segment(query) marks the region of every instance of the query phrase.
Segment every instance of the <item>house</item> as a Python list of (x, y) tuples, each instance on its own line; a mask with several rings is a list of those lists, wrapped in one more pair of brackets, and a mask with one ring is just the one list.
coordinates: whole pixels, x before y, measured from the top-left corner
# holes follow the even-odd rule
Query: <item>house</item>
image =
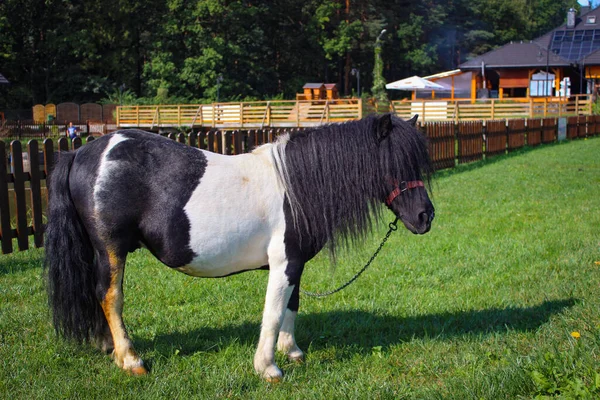
[(578, 94), (595, 94), (600, 86), (600, 7), (593, 9), (583, 6), (579, 16), (573, 8), (568, 11), (566, 23), (532, 41), (512, 42), (460, 64), (459, 69), (429, 76), (425, 78), (451, 88), (446, 91), (424, 92), (414, 94), (417, 98), (457, 99), (512, 98), (563, 98)]

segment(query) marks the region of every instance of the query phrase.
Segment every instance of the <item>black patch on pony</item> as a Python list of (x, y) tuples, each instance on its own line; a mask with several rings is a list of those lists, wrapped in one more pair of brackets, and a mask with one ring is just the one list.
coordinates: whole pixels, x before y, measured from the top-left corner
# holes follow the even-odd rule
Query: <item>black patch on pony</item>
[(282, 165), (278, 165), (278, 172), (286, 188), (286, 193), (291, 209), (295, 228), (302, 238), (311, 242), (301, 246), (309, 248), (320, 248), (327, 243), (333, 257), (337, 245), (357, 244), (370, 231), (374, 223), (382, 217), (383, 201), (388, 194), (390, 178), (400, 181), (425, 180), (429, 184), (432, 166), (429, 156), (426, 138), (414, 126), (415, 120), (405, 121), (389, 114), (380, 116), (370, 116), (358, 121), (327, 125), (322, 127), (292, 133), (288, 141), (275, 148)]
[(141, 241), (157, 258), (170, 267), (179, 267), (190, 263), (195, 255), (189, 247), (190, 239), (190, 223), (184, 208), (205, 172), (207, 161), (203, 153), (197, 149), (157, 135), (138, 130), (124, 130), (116, 132), (129, 139), (121, 142), (111, 149), (107, 161), (117, 161), (119, 168), (111, 172), (111, 182), (103, 187), (103, 191), (97, 193), (102, 209), (107, 211), (104, 217), (114, 221), (114, 230), (121, 232), (137, 232), (128, 247), (133, 248)]

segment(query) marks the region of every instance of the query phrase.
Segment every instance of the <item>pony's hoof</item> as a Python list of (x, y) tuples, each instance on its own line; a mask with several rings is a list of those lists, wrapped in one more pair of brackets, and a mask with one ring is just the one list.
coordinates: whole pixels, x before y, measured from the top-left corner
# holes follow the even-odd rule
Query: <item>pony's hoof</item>
[(138, 367), (134, 367), (126, 371), (131, 375), (136, 376), (141, 376), (146, 375), (148, 374), (148, 370), (143, 366), (136, 366)]
[(299, 352), (292, 352), (288, 354), (288, 360), (299, 364), (304, 363), (305, 359), (304, 354), (302, 351), (297, 351)]
[(272, 383), (278, 383), (282, 381), (283, 375), (282, 371), (275, 365), (272, 365), (268, 367), (261, 373), (262, 376), (267, 382)]
[(275, 384), (281, 382), (282, 378), (281, 376), (276, 376), (278, 377), (266, 377), (265, 380), (269, 383), (273, 383)]

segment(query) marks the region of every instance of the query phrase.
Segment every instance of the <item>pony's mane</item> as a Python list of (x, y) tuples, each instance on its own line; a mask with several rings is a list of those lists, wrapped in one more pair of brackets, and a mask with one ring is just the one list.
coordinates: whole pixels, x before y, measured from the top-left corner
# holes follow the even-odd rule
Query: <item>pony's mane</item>
[[(410, 180), (420, 177), (428, 182), (432, 170), (425, 137), (411, 124), (398, 118), (388, 115), (383, 117), (371, 116), (358, 121), (327, 125), (317, 128), (294, 132), (280, 138), (273, 148), (273, 155), (280, 180), (284, 187), (296, 229), (308, 237), (312, 244), (318, 246), (328, 245), (331, 253), (334, 257), (336, 246), (354, 244), (362, 239), (382, 216), (382, 199), (386, 192), (386, 179)], [(388, 132), (381, 133), (380, 121), (386, 116), (391, 123)]]

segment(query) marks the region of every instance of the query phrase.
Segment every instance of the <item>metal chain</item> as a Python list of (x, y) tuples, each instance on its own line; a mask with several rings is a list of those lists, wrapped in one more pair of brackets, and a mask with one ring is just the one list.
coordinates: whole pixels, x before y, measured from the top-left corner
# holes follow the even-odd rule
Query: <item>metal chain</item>
[(398, 219), (397, 217), (394, 221), (389, 224), (389, 229), (382, 241), (374, 253), (362, 269), (355, 274), (350, 280), (339, 287), (333, 290), (321, 293), (307, 291), (300, 289), (300, 292), (308, 296), (320, 298), (325, 297), (338, 292), (342, 290), (348, 286), (356, 280), (371, 264), (377, 256), (392, 233), (398, 229), (397, 225)]

